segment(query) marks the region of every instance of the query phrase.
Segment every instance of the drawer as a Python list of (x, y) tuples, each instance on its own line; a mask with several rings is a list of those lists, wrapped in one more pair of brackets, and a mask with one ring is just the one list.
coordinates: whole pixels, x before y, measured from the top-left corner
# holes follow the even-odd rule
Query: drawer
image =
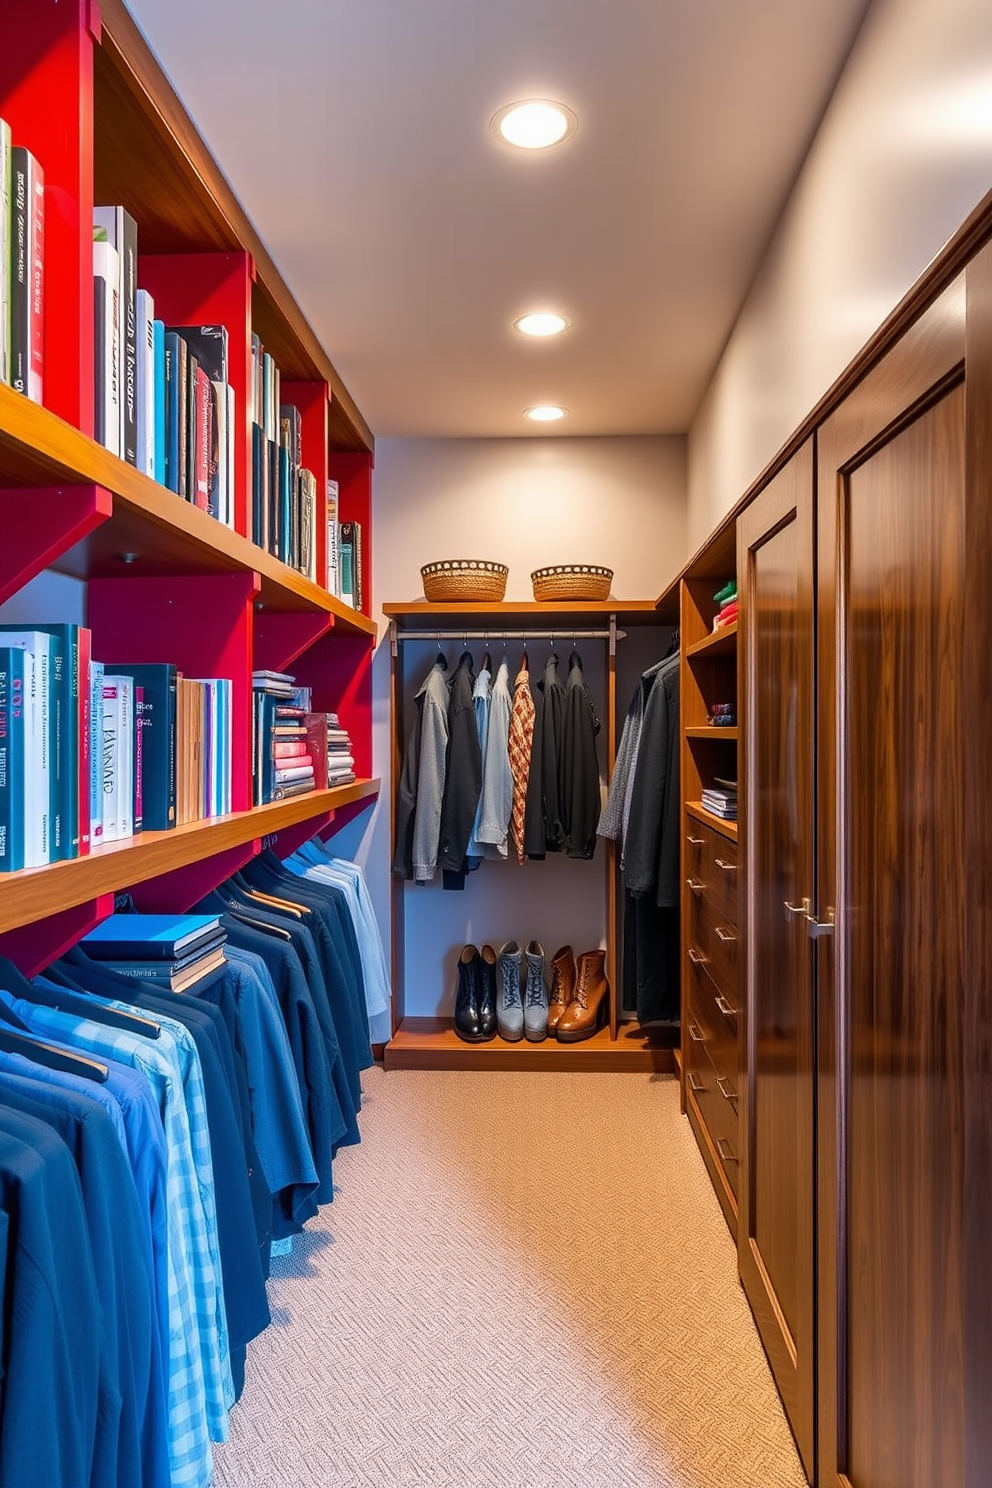
[(738, 931), (735, 922), (720, 915), (708, 899), (701, 894), (690, 893), (686, 921), (687, 942), (686, 947), (689, 958), (695, 965), (704, 965), (718, 988), (734, 1009), (738, 1007)]
[(737, 1113), (732, 1104), (721, 1091), (716, 1072), (707, 1052), (707, 1047), (703, 1028), (690, 1014), (688, 1029), (686, 1075), (687, 1095), (691, 1097), (709, 1136), (711, 1144), (735, 1197), (739, 1194), (738, 1158), (739, 1146), (739, 1121)]
[(704, 898), (711, 903), (720, 918), (736, 924), (738, 919), (737, 870), (737, 846), (706, 825), (686, 816), (686, 831), (685, 874), (687, 885), (695, 899)]
[(717, 988), (701, 965), (690, 963), (688, 1004), (691, 1019), (703, 1034), (706, 1049), (714, 1067), (721, 1093), (737, 1110), (740, 1072), (737, 1010), (735, 1005)]

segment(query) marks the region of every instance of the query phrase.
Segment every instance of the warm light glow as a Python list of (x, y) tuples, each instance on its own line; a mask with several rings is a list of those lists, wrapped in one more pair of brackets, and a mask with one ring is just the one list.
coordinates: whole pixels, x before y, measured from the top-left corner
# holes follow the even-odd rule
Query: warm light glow
[(558, 334), (567, 328), (570, 322), (565, 316), (552, 312), (535, 312), (521, 316), (513, 322), (514, 328), (526, 336), (535, 337), (546, 337)]
[(531, 420), (537, 422), (553, 422), (563, 419), (568, 411), (559, 405), (536, 405), (525, 410), (525, 415)]
[(536, 150), (548, 148), (563, 141), (575, 132), (577, 122), (573, 113), (564, 105), (546, 100), (529, 100), (509, 105), (499, 111), (491, 122), (493, 133), (505, 143), (521, 149)]

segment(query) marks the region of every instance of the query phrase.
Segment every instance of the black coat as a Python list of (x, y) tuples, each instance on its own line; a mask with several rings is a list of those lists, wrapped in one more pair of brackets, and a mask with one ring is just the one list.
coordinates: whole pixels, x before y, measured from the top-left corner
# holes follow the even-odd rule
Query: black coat
[(397, 795), (395, 836), (395, 851), (392, 870), (397, 875), (409, 880), (414, 878), (413, 859), (413, 843), (420, 761), (421, 728), (424, 703), (423, 689), (415, 697), (415, 717), (409, 736), (403, 760)]
[(535, 718), (524, 828), (525, 850), (528, 858), (543, 859), (547, 851), (560, 852), (565, 847), (565, 834), (562, 818), (559, 792), (563, 718), (565, 691), (558, 677), (558, 656), (552, 652), (547, 660), (535, 703)]
[(465, 651), (452, 678), (448, 714), (449, 729), (444, 792), (441, 815), (438, 865), (444, 872), (457, 874), (463, 870), (482, 787), (482, 753), (478, 735), (473, 694), (475, 679), (471, 654)]
[(679, 759), (679, 658), (674, 656), (657, 674), (647, 699), (634, 772), (628, 828), (624, 847), (623, 876), (626, 889), (637, 898), (649, 897), (661, 908), (679, 904), (680, 810)]
[(601, 810), (601, 795), (596, 740), (600, 727), (588, 689), (584, 682), (581, 659), (574, 651), (570, 657), (567, 684), (564, 690), (564, 700), (558, 795), (560, 800), (563, 831), (563, 845), (569, 857), (591, 860), (595, 852), (596, 832)]

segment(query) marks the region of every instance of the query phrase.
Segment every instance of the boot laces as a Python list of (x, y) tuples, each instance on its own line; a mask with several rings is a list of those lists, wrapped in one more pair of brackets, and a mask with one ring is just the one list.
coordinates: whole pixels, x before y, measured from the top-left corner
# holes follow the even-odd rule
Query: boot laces
[(504, 971), (503, 982), (503, 1001), (505, 1007), (515, 1007), (521, 1005), (519, 990), (519, 974), (516, 966), (512, 966), (508, 971)]
[(527, 1006), (536, 1006), (543, 1003), (543, 991), (544, 993), (543, 981), (536, 972), (528, 976), (527, 987)]

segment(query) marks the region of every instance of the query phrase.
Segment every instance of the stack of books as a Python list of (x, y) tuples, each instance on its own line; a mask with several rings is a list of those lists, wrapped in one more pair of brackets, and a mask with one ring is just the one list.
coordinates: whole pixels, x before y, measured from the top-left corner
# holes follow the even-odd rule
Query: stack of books
[(175, 992), (185, 992), (211, 973), (225, 966), (224, 945), (227, 937), (218, 917), (203, 915), (155, 915), (122, 913), (112, 915), (82, 940), (82, 947), (89, 958), (110, 964), (113, 970), (124, 976)]
[(281, 375), (278, 366), (254, 333), (251, 340), (250, 418), (252, 429), (252, 538), (257, 544), (316, 583), (317, 515), (317, 488), (315, 475), (302, 464), (302, 416), (297, 406), (280, 404)]
[(153, 296), (138, 286), (138, 233), (136, 221), (121, 205), (96, 207), (94, 211), (93, 246), (95, 340), (95, 385), (94, 432), (97, 440), (124, 460), (228, 526), (234, 526), (234, 452), (236, 429), (234, 391), (228, 380), (228, 331), (223, 325), (169, 326), (156, 317)]
[(341, 727), (337, 714), (327, 714), (327, 787), (339, 786), (353, 782), (356, 778), (354, 766), (355, 764), (352, 745), (348, 731)]
[(315, 764), (308, 742), (307, 709), (298, 703), (294, 677), (268, 670), (253, 672), (253, 776), (255, 804), (263, 804), (314, 791), (317, 787)]
[(28, 148), (13, 144), (10, 126), (0, 118), (0, 380), (40, 404), (43, 400), (44, 302), (45, 298), (44, 249), (45, 221), (45, 182), (43, 169)]
[(738, 793), (736, 788), (724, 787), (712, 787), (702, 789), (702, 804), (705, 809), (724, 820), (737, 821), (738, 803)]

